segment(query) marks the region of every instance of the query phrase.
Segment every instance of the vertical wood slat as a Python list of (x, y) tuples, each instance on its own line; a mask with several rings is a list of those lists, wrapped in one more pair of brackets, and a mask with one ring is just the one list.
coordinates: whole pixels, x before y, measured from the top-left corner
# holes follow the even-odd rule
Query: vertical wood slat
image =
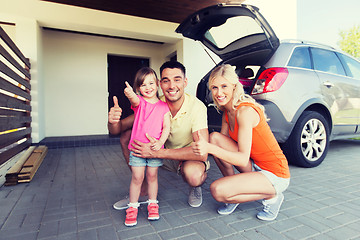
[[(30, 79), (31, 79), (30, 70), (30, 62), (21, 52), (15, 44), (9, 37), (4, 30), (0, 26), (0, 38), (4, 41), (0, 42), (0, 53), (3, 57), (0, 61), (0, 71), (7, 76), (0, 77), (0, 90), (6, 91), (0, 93), (0, 164), (2, 164), (23, 150), (29, 147), (32, 143), (31, 134), (31, 108), (30, 104), (31, 98), (30, 92), (31, 88)], [(21, 62), (19, 62), (13, 57), (11, 57), (16, 55)], [(18, 72), (16, 72), (12, 70), (17, 68)], [(7, 49), (10, 49), (8, 53)]]

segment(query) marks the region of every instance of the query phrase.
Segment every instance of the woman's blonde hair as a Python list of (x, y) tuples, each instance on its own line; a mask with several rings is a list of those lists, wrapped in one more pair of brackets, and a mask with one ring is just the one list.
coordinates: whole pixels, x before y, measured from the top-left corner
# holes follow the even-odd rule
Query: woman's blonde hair
[[(263, 106), (255, 101), (252, 97), (244, 92), (244, 90), (243, 85), (239, 82), (239, 78), (235, 71), (234, 67), (228, 64), (224, 64), (215, 68), (210, 75), (208, 83), (209, 87), (210, 91), (211, 90), (211, 86), (216, 77), (222, 77), (224, 78), (232, 84), (236, 85), (235, 86), (233, 94), (233, 101), (232, 105), (233, 109), (236, 109), (242, 102), (246, 102), (253, 103), (260, 108), (261, 108), (265, 115), (265, 110)], [(214, 98), (214, 96), (212, 96), (214, 104), (216, 105), (216, 108), (222, 111), (224, 110), (223, 107), (220, 107), (217, 102)]]

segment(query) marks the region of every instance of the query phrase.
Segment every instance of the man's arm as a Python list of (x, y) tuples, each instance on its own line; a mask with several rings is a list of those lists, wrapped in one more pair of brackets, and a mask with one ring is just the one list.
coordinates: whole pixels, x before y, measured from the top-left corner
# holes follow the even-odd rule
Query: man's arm
[[(135, 156), (147, 158), (158, 158), (174, 160), (180, 161), (193, 160), (202, 161), (206, 161), (208, 156), (207, 154), (200, 156), (195, 154), (190, 146), (176, 149), (161, 149), (157, 151), (153, 151), (150, 147), (152, 142), (156, 140), (148, 136), (150, 143), (144, 143), (134, 140), (135, 144), (133, 145), (134, 149)], [(199, 139), (199, 134), (204, 139), (208, 141), (209, 137), (208, 128), (202, 129), (193, 133), (193, 140), (196, 141)]]
[(108, 129), (110, 134), (113, 135), (117, 135), (121, 133), (121, 123), (120, 121), (117, 123), (112, 123), (108, 122)]
[(123, 132), (132, 128), (134, 120), (134, 116), (133, 114), (129, 116), (123, 119), (122, 119), (115, 123), (108, 122), (108, 129), (110, 134), (115, 135), (121, 134)]

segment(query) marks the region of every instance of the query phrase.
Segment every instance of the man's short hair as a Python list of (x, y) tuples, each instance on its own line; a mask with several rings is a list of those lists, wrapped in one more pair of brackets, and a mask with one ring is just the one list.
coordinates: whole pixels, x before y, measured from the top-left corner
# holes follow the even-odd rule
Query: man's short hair
[(164, 63), (160, 68), (160, 75), (162, 75), (162, 71), (166, 68), (168, 68), (172, 69), (177, 68), (181, 70), (185, 77), (186, 75), (186, 70), (183, 64), (177, 61), (168, 61)]

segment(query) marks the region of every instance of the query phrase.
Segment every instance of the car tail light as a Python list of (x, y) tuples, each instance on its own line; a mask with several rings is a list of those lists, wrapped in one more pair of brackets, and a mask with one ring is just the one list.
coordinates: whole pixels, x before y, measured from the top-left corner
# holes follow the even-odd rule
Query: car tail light
[(270, 68), (265, 70), (260, 74), (260, 75), (255, 84), (251, 93), (252, 94), (259, 94), (276, 91), (280, 88), (285, 81), (288, 75), (288, 72), (287, 68)]

